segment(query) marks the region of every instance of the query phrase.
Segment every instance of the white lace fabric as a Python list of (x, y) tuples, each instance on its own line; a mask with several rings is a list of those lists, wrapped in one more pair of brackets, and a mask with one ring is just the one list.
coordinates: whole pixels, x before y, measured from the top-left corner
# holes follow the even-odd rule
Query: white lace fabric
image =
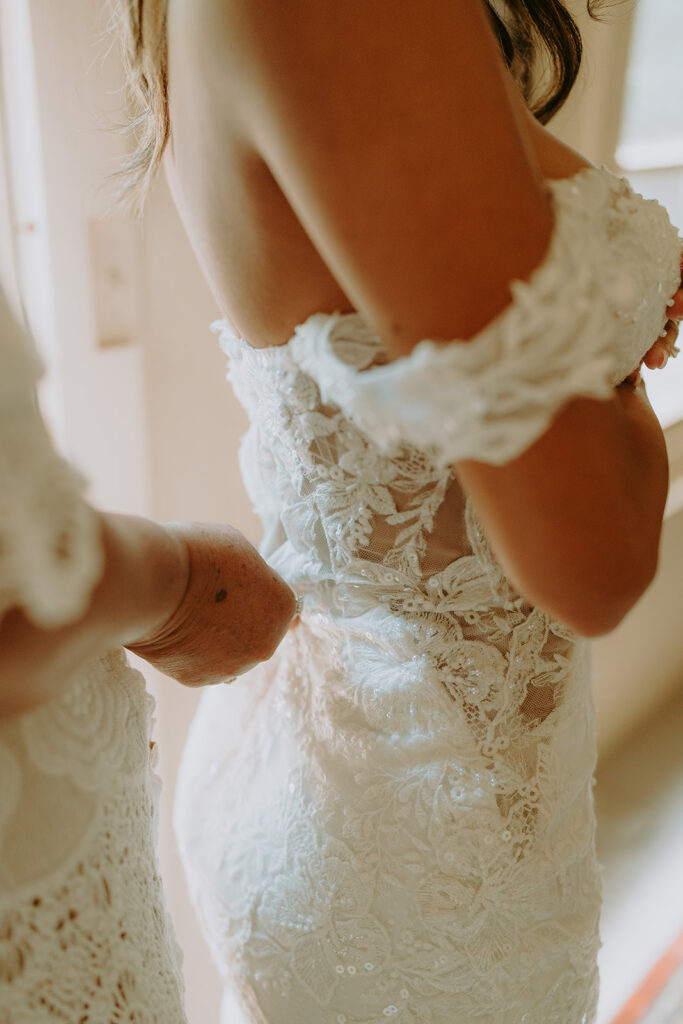
[(547, 182), (556, 222), (548, 255), (527, 282), (512, 282), (513, 302), (469, 343), (449, 343), (424, 339), (407, 357), (376, 367), (359, 366), (352, 351), (332, 343), (330, 335), (335, 323), (324, 316), (300, 329), (294, 343), (303, 369), (313, 368), (324, 400), (335, 402), (385, 449), (401, 439), (429, 447), (435, 460), (447, 463), (469, 458), (496, 464), (511, 460), (547, 430), (553, 417), (568, 399), (579, 396), (603, 399), (635, 368), (666, 323), (668, 301), (681, 283), (681, 243), (664, 207), (633, 192), (626, 179), (590, 167), (571, 179)]
[[(240, 456), (244, 481), (266, 530), (261, 552), (304, 598), (303, 615), (272, 660), (231, 686), (205, 692), (189, 736), (179, 780), (175, 825), (193, 897), (226, 984), (237, 990), (247, 1020), (263, 1024), (522, 1024), (594, 1024), (596, 1007), (601, 876), (595, 855), (592, 787), (596, 754), (588, 643), (517, 594), (493, 556), (481, 524), (448, 463), (466, 453), (498, 462), (531, 442), (572, 393), (602, 395), (630, 372), (657, 336), (679, 279), (679, 242), (660, 207), (635, 196), (614, 176), (595, 170), (552, 187), (565, 214), (548, 261), (527, 286), (514, 286), (514, 307), (470, 344), (418, 346), (417, 355), (388, 365), (380, 343), (359, 314), (313, 315), (283, 347), (255, 351), (222, 322), (214, 326), (229, 360), (229, 380), (251, 418)], [(507, 437), (495, 403), (506, 395)], [(585, 274), (577, 258), (583, 242), (588, 263)], [(505, 373), (487, 360), (500, 357)]]
[[(179, 954), (165, 906), (156, 857), (158, 787), (150, 746), (152, 703), (140, 674), (129, 667), (122, 652), (111, 652), (84, 666), (60, 697), (37, 710), (0, 721), (0, 1024), (186, 1024)], [(41, 364), (10, 321), (3, 321), (0, 301), (0, 619), (10, 607), (20, 607), (35, 623), (47, 627), (65, 624), (82, 614), (101, 571), (102, 555), (96, 517), (82, 497), (82, 479), (55, 453), (35, 404), (34, 391)]]
[(0, 767), (3, 783), (0, 807), (0, 1024), (124, 1024), (186, 1024), (179, 950), (166, 909), (156, 855), (159, 781), (153, 770), (149, 740), (153, 704), (140, 673), (130, 668), (118, 651), (93, 661), (64, 695), (39, 710), (0, 723)]

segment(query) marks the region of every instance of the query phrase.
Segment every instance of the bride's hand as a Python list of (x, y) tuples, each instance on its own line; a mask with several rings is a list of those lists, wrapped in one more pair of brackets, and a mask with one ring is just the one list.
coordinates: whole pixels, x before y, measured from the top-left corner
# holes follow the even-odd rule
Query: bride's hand
[(680, 322), (683, 317), (683, 283), (673, 297), (668, 311), (669, 315), (665, 330), (666, 332), (662, 337), (658, 338), (643, 358), (644, 365), (651, 369), (663, 369), (670, 357), (674, 357), (679, 351), (676, 346)]
[[(676, 346), (681, 319), (683, 319), (683, 286), (674, 295), (669, 311), (669, 318), (665, 327), (665, 331), (652, 345), (641, 361), (648, 369), (662, 369), (666, 366), (668, 359), (676, 356), (679, 350)], [(625, 379), (635, 385), (639, 379), (640, 366)]]
[(166, 524), (166, 528), (186, 544), (189, 556), (188, 584), (181, 602), (168, 620), (151, 634), (125, 645), (130, 650), (182, 684), (192, 687), (229, 681), (273, 655), (295, 614), (296, 600), (293, 591), (266, 563), (251, 544), (236, 530), (228, 526), (192, 523)]
[(669, 358), (677, 356), (679, 350), (676, 346), (680, 324), (680, 315), (676, 318), (670, 318), (667, 323), (664, 334), (656, 341), (643, 358), (643, 363), (650, 369), (663, 369)]

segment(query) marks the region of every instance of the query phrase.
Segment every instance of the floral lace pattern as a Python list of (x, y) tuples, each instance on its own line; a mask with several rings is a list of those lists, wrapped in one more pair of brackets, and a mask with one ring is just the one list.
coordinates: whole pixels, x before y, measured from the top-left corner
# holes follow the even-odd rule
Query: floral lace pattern
[(3, 783), (0, 799), (0, 1023), (5, 1024), (41, 1024), (138, 1021), (142, 1024), (185, 1024), (180, 956), (166, 910), (156, 859), (158, 780), (152, 770), (149, 739), (152, 705), (140, 674), (128, 667), (122, 654), (114, 653), (93, 662), (65, 695), (36, 711), (0, 722), (0, 761)]
[[(229, 378), (251, 421), (240, 452), (244, 481), (266, 529), (262, 552), (304, 598), (304, 612), (272, 660), (230, 687), (205, 692), (185, 750), (177, 795), (176, 826), (193, 897), (226, 983), (237, 989), (247, 1019), (262, 1024), (455, 1024), (591, 1024), (595, 1021), (601, 880), (595, 854), (592, 785), (596, 754), (588, 643), (518, 595), (495, 560), (474, 508), (449, 467), (461, 429), (496, 459), (502, 450), (488, 413), (447, 429), (441, 448), (437, 431), (452, 383), (469, 358), (444, 347), (453, 375), (431, 349), (417, 368), (414, 421), (411, 359), (388, 365), (379, 341), (358, 314), (315, 315), (302, 324), (286, 346), (256, 351), (222, 322), (214, 326), (229, 360)], [(513, 375), (506, 421), (516, 446), (534, 437), (548, 418), (541, 399), (547, 382), (549, 406), (586, 387), (582, 364), (600, 368), (598, 391), (631, 370), (660, 328), (680, 249), (658, 207), (631, 195), (619, 180), (596, 170), (556, 189), (572, 211), (565, 224), (581, 235), (594, 259), (625, 255), (621, 270), (636, 273), (624, 298), (620, 270), (609, 294), (610, 312), (631, 326), (601, 339), (599, 353), (575, 344), (566, 325), (541, 354), (548, 376), (529, 381)], [(542, 278), (538, 311), (533, 288), (517, 288), (510, 324), (548, 323), (548, 300), (567, 255), (571, 274), (578, 243), (565, 235)], [(489, 366), (479, 388), (484, 406), (500, 375)], [(599, 209), (605, 214), (594, 243), (587, 239)], [(584, 273), (580, 283), (604, 312), (602, 302)], [(509, 359), (517, 359), (517, 340), (511, 327)]]
[[(166, 910), (156, 859), (158, 781), (152, 770), (150, 743), (152, 703), (140, 674), (129, 667), (122, 653), (114, 652), (87, 664), (61, 696), (35, 711), (0, 721), (0, 1024), (186, 1024), (179, 954)], [(34, 391), (41, 364), (10, 318), (0, 292), (0, 614), (17, 605), (38, 624), (51, 627), (67, 623), (82, 614), (101, 571), (101, 553), (96, 517), (81, 496), (82, 481), (54, 450), (35, 404)]]

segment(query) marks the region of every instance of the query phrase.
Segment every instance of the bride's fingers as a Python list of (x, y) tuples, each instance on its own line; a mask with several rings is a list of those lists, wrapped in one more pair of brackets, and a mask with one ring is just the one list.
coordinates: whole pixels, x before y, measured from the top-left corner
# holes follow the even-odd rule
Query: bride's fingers
[(676, 345), (680, 327), (680, 322), (677, 320), (669, 320), (667, 325), (666, 334), (662, 340), (667, 350), (668, 356), (675, 356), (679, 351)]
[(670, 357), (675, 357), (679, 350), (676, 346), (676, 342), (679, 331), (679, 326), (678, 322), (669, 320), (666, 328), (662, 335), (650, 348), (643, 359), (644, 366), (650, 369), (662, 369), (666, 364)]
[(666, 364), (669, 357), (674, 357), (679, 351), (676, 346), (676, 342), (679, 331), (679, 325), (677, 321), (669, 320), (664, 335), (655, 342), (646, 354), (643, 360), (644, 365), (650, 369), (662, 369)]
[(662, 340), (655, 343), (647, 352), (643, 359), (643, 363), (647, 368), (652, 370), (657, 369), (661, 369), (666, 363), (668, 356)]
[(672, 319), (679, 319), (683, 318), (683, 288), (680, 288), (673, 297), (671, 306), (668, 309), (668, 316)]

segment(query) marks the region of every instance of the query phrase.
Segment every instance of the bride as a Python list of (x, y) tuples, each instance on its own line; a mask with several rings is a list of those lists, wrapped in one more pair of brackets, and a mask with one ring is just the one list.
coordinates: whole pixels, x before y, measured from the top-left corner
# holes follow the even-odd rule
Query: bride
[[(516, 0), (492, 8), (478, 0), (437, 0), (427, 5), (300, 0), (283, 5), (257, 0), (147, 0), (127, 5), (129, 68), (141, 96), (146, 130), (132, 170), (143, 190), (162, 157), (178, 205), (224, 317), (214, 326), (229, 361), (229, 379), (252, 419), (240, 453), (244, 479), (266, 528), (261, 553), (304, 598), (304, 612), (273, 658), (229, 690), (207, 690), (191, 730), (179, 784), (176, 825), (194, 899), (227, 988), (250, 1021), (373, 1024), (392, 1018), (409, 1024), (565, 1024), (595, 1020), (600, 879), (595, 855), (592, 795), (595, 743), (586, 639), (612, 630), (646, 589), (655, 572), (667, 481), (664, 441), (637, 369), (667, 322), (668, 304), (680, 284), (680, 245), (664, 211), (551, 137), (542, 126), (571, 90), (581, 50), (575, 29), (563, 5)], [(534, 100), (533, 51), (543, 44), (553, 59), (555, 77), (546, 97)]]
[[(226, 985), (225, 1024), (232, 990), (249, 1021), (301, 1024), (453, 1024), (587, 1024), (595, 1019), (600, 888), (592, 797), (595, 745), (587, 639), (612, 630), (647, 588), (655, 573), (668, 476), (663, 436), (638, 371), (644, 358), (655, 366), (676, 337), (667, 306), (680, 285), (680, 243), (663, 209), (551, 137), (542, 125), (567, 97), (578, 69), (581, 41), (561, 2), (437, 0), (424, 4), (241, 0), (130, 0), (122, 14), (132, 84), (142, 100), (143, 138), (129, 173), (143, 193), (162, 157), (174, 196), (224, 318), (214, 326), (229, 362), (229, 379), (252, 420), (240, 453), (245, 482), (265, 525), (261, 555), (305, 598), (302, 615), (273, 658), (232, 687), (206, 690), (191, 730), (179, 784), (176, 823), (193, 897)], [(553, 81), (539, 99), (532, 61), (544, 46), (552, 59)]]

